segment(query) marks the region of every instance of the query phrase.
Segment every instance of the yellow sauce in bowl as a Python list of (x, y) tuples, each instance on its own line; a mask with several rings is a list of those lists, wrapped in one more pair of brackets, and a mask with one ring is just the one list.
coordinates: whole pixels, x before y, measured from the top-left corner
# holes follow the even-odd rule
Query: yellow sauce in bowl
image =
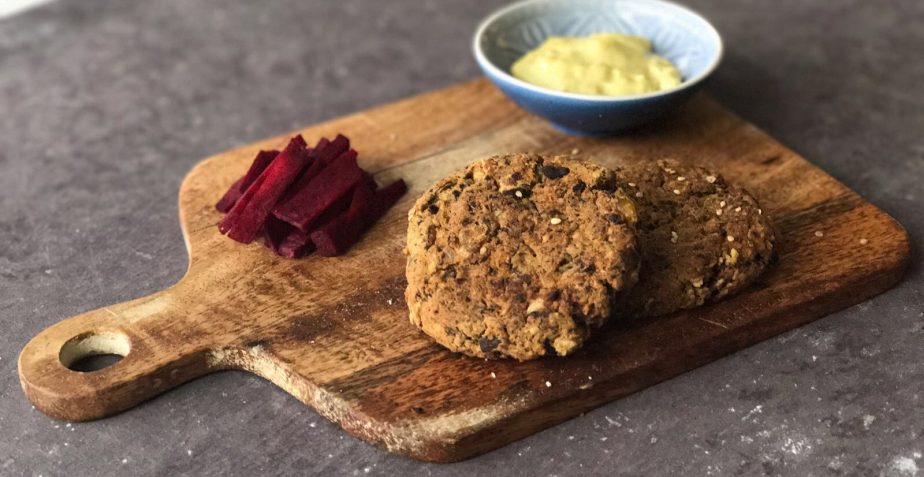
[(559, 91), (591, 95), (618, 96), (649, 93), (674, 88), (682, 83), (682, 75), (670, 61), (653, 53), (650, 41), (644, 37), (632, 35), (606, 33), (583, 37), (549, 37), (537, 48), (529, 52), (514, 63), (511, 70), (514, 77), (541, 87)]

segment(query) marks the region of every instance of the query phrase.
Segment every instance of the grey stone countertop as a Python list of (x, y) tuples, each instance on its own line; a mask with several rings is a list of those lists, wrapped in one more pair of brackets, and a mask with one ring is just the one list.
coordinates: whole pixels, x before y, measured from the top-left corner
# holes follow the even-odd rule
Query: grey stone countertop
[[(425, 464), (389, 454), (353, 438), (267, 381), (238, 371), (203, 377), (121, 415), (79, 425), (53, 421), (34, 409), (20, 391), (15, 361), (23, 345), (42, 328), (80, 312), (158, 291), (180, 279), (187, 257), (177, 221), (176, 195), (182, 177), (199, 160), (211, 154), (340, 115), (478, 76), (468, 45), (476, 23), (503, 1), (369, 0), (252, 2), (244, 0), (59, 0), (0, 22), (0, 475), (563, 475), (924, 475), (924, 276), (918, 254), (903, 281), (885, 294), (598, 409), (481, 457), (450, 465)], [(707, 87), (713, 95), (897, 218), (910, 233), (914, 250), (924, 235), (924, 60), (924, 1), (690, 0), (722, 32), (728, 48), (724, 63)]]

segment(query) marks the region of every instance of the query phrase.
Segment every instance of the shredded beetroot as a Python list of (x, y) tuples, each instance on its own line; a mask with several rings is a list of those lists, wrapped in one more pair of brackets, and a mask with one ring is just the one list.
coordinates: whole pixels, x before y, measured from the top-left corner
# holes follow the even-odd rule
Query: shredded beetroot
[(325, 149), (330, 143), (330, 141), (326, 138), (321, 138), (316, 145), (314, 149), (314, 152), (313, 157), (316, 158), (318, 153), (319, 153)]
[(245, 175), (235, 182), (216, 205), (217, 210), (228, 213), (219, 224), (219, 230), (235, 240), (248, 244), (262, 232), (265, 245), (278, 255), (289, 258), (298, 258), (318, 250), (320, 255), (329, 256), (342, 254), (406, 192), (406, 185), (400, 180), (380, 190), (373, 177), (357, 165), (357, 151), (350, 148), (350, 140), (339, 134), (332, 140), (322, 138), (314, 148), (308, 148), (301, 135), (294, 137), (283, 151), (260, 151)]
[(285, 203), (296, 193), (306, 188), (313, 178), (317, 176), (333, 159), (349, 149), (349, 140), (344, 136), (338, 134), (334, 141), (330, 141), (326, 138), (322, 138), (311, 152), (311, 163), (301, 175), (295, 184), (291, 187), (289, 193), (279, 203)]
[(314, 247), (310, 239), (309, 235), (299, 230), (287, 223), (270, 216), (267, 221), (265, 230), (266, 234), (265, 245), (272, 250), (278, 255), (288, 258), (299, 258), (311, 252)]
[[(285, 222), (271, 215), (266, 222), (266, 237), (265, 244), (278, 255), (289, 258), (298, 258), (309, 253), (314, 250), (314, 246), (310, 239), (309, 233), (304, 232)], [(317, 223), (324, 224), (345, 213), (351, 203), (351, 194), (346, 194), (330, 207), (318, 218)]]
[(354, 189), (351, 199), (351, 203), (347, 212), (329, 222), (311, 233), (310, 237), (319, 255), (324, 256), (336, 256), (344, 253), (361, 233), (365, 227), (365, 216), (364, 209), (368, 208), (374, 199), (375, 193), (364, 182)]
[(280, 152), (272, 149), (271, 151), (260, 151), (246, 174), (233, 184), (222, 198), (216, 205), (216, 209), (227, 214), (247, 189), (266, 168), (270, 163)]
[[(350, 150), (344, 153), (326, 167), (306, 185), (273, 210), (273, 215), (306, 232), (317, 223), (317, 219), (332, 205), (339, 199), (350, 191), (363, 177), (363, 172), (357, 165), (355, 151)], [(321, 161), (320, 156), (316, 162)]]
[(264, 244), (278, 255), (280, 254), (279, 251), (281, 245), (294, 228), (290, 225), (271, 216), (270, 216), (265, 224), (264, 235)]
[(371, 189), (374, 191), (378, 189), (378, 185), (372, 175), (365, 171), (363, 173), (363, 180), (362, 178), (363, 183), (367, 185)]
[(226, 213), (230, 210), (243, 194), (243, 189), (241, 186), (245, 178), (241, 177), (233, 184), (215, 206), (219, 212)]
[[(321, 216), (314, 220), (315, 225), (312, 229), (320, 227), (347, 212), (352, 202), (353, 189), (344, 194), (333, 204), (324, 211)], [(358, 184), (354, 187), (358, 187), (362, 184)]]
[(216, 209), (221, 212), (228, 213), (243, 194), (279, 153), (279, 151), (273, 150), (265, 151), (261, 150), (257, 155), (246, 174), (233, 184), (221, 199), (216, 205)]
[(349, 139), (339, 133), (332, 142), (331, 140), (328, 148), (318, 154), (318, 159), (324, 166), (328, 165), (336, 158), (351, 148)]
[(360, 183), (354, 190), (351, 203), (347, 212), (334, 219), (311, 233), (310, 237), (320, 256), (334, 256), (341, 255), (360, 238), (364, 231), (376, 221), (407, 192), (407, 187), (403, 180), (399, 180), (377, 191), (373, 191), (367, 182)]
[(296, 183), (291, 188), (289, 193), (283, 201), (293, 194), (296, 191), (300, 190), (306, 186), (312, 177), (313, 178), (323, 167), (323, 163), (317, 159), (330, 147), (330, 141), (323, 137), (317, 144), (310, 154), (310, 164), (300, 176)]
[(307, 146), (303, 138), (299, 135), (292, 139), (285, 149), (279, 154), (248, 188), (219, 225), (219, 230), (235, 240), (244, 243), (250, 243), (260, 232), (273, 208), (309, 162)]

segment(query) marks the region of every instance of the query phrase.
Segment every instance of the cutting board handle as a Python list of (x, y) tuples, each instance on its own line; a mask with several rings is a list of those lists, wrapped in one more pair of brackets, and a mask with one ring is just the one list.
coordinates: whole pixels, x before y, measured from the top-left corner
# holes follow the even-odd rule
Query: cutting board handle
[[(54, 418), (73, 421), (85, 421), (110, 415), (132, 407), (186, 381), (220, 368), (209, 364), (209, 351), (207, 333), (194, 327), (193, 322), (173, 305), (172, 290), (167, 290), (144, 298), (91, 311), (60, 322), (42, 331), (25, 346), (19, 357), (18, 367), (22, 388), (37, 408)], [(122, 360), (102, 369), (86, 372), (72, 370), (75, 363), (86, 357), (107, 354), (123, 356)]]

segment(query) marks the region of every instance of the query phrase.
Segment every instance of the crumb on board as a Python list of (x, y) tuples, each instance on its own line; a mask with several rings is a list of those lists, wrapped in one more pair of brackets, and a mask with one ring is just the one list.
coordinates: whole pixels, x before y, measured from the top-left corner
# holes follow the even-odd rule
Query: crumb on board
[(825, 234), (821, 231), (815, 231), (814, 234), (817, 237), (823, 237), (824, 235)]
[(550, 381), (546, 381), (545, 384), (546, 387), (549, 388), (553, 385), (552, 384)]
[(580, 153), (580, 150), (577, 148), (573, 148), (571, 151), (571, 155), (576, 155)]
[(491, 372), (490, 375), (492, 379), (496, 379), (496, 377), (497, 377), (495, 372)]
[(864, 238), (861, 238), (859, 241), (859, 242), (861, 245), (865, 245), (869, 243), (868, 239)]

